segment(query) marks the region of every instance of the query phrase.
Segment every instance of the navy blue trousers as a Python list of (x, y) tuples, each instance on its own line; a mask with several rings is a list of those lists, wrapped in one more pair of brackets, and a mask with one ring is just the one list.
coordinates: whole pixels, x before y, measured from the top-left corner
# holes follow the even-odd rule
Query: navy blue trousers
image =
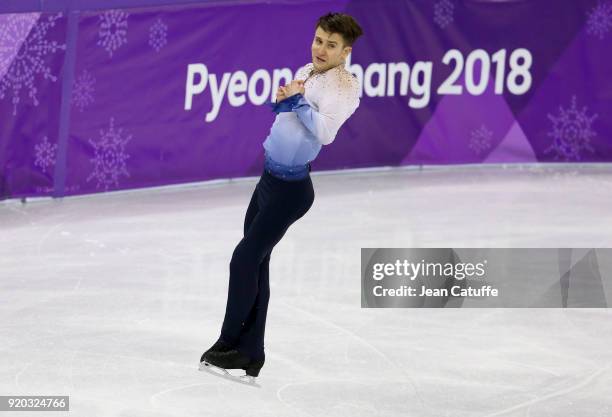
[(244, 220), (244, 236), (234, 250), (230, 263), (230, 273), (226, 311), (219, 339), (234, 346), (255, 361), (264, 357), (264, 338), (267, 309), (270, 296), (269, 275), (269, 265), (271, 253), (274, 247), (286, 233), (290, 225), (306, 214), (314, 202), (314, 191), (310, 175), (300, 180), (285, 180), (276, 177), (264, 170), (252, 195)]

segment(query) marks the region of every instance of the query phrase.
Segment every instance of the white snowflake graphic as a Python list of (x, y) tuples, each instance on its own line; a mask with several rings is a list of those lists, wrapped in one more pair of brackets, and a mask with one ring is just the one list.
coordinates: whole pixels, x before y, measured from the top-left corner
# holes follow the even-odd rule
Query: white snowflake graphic
[(478, 155), (484, 151), (491, 148), (491, 140), (494, 132), (488, 130), (486, 126), (482, 125), (481, 127), (472, 131), (470, 141), (468, 146)]
[(0, 68), (4, 74), (0, 79), (0, 99), (4, 99), (8, 90), (12, 90), (13, 115), (17, 115), (17, 108), (20, 102), (21, 90), (25, 88), (28, 92), (28, 96), (36, 107), (39, 103), (37, 97), (37, 88), (34, 84), (38, 75), (42, 75), (45, 80), (57, 81), (57, 77), (53, 75), (46, 63), (48, 56), (60, 50), (65, 50), (67, 45), (47, 40), (47, 34), (50, 28), (54, 27), (57, 20), (63, 17), (61, 13), (49, 16), (45, 19), (37, 21), (39, 14), (11, 14), (3, 17), (3, 21), (0, 27)]
[(75, 82), (73, 87), (72, 96), (72, 104), (76, 106), (81, 112), (94, 101), (95, 84), (96, 80), (87, 70), (84, 70)]
[(55, 165), (56, 160), (57, 148), (57, 144), (50, 144), (46, 135), (41, 142), (35, 145), (35, 166), (40, 167), (43, 173), (46, 173), (48, 168)]
[(551, 146), (545, 150), (545, 153), (555, 153), (555, 159), (563, 158), (567, 161), (574, 160), (580, 160), (582, 151), (587, 150), (594, 152), (590, 142), (596, 134), (592, 129), (592, 123), (599, 116), (596, 114), (588, 116), (586, 107), (579, 111), (576, 106), (576, 97), (573, 95), (570, 109), (565, 110), (560, 105), (558, 117), (548, 114), (548, 118), (553, 122), (553, 128), (547, 135), (553, 138), (553, 142)]
[(167, 31), (168, 27), (159, 17), (156, 22), (150, 27), (149, 34), (149, 45), (157, 52), (165, 46), (167, 42)]
[(114, 118), (110, 118), (110, 129), (106, 131), (100, 129), (100, 139), (95, 142), (90, 139), (89, 142), (94, 148), (94, 156), (91, 160), (94, 166), (92, 173), (87, 179), (88, 182), (93, 179), (97, 181), (96, 188), (104, 187), (106, 192), (111, 185), (118, 186), (118, 182), (121, 175), (129, 177), (126, 165), (126, 160), (130, 157), (125, 152), (125, 146), (133, 137), (130, 135), (124, 138), (122, 128), (115, 129), (114, 122)]
[(101, 46), (108, 52), (110, 57), (112, 58), (114, 52), (127, 42), (127, 33), (129, 13), (119, 10), (109, 10), (99, 15), (100, 20), (99, 35), (100, 38), (97, 45)]
[(591, 11), (588, 16), (587, 25), (587, 33), (603, 39), (612, 28), (612, 3), (608, 1), (600, 1)]
[(17, 55), (21, 45), (28, 35), (40, 16), (40, 13), (25, 13), (18, 15), (10, 14), (0, 15), (0, 78), (4, 76), (9, 66)]
[(450, 0), (438, 0), (434, 5), (434, 21), (443, 29), (454, 21), (454, 3)]

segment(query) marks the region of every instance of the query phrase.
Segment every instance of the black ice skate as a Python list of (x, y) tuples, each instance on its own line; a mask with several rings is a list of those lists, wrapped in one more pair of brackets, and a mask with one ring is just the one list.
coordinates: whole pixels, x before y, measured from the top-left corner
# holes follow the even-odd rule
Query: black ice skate
[[(217, 352), (213, 351), (204, 355), (200, 364), (200, 370), (204, 370), (236, 381), (252, 385), (255, 385), (255, 377), (257, 377), (265, 361), (265, 357), (259, 360), (252, 360), (247, 356), (235, 349), (223, 352)], [(240, 376), (235, 376), (228, 372), (227, 369), (242, 369), (246, 371), (246, 375)], [(219, 374), (210, 370), (211, 367), (220, 371), (224, 374)]]
[(201, 357), (200, 362), (203, 362), (208, 354), (214, 351), (217, 352), (226, 352), (233, 349), (233, 346), (230, 345), (220, 340), (216, 341), (213, 346), (203, 353)]

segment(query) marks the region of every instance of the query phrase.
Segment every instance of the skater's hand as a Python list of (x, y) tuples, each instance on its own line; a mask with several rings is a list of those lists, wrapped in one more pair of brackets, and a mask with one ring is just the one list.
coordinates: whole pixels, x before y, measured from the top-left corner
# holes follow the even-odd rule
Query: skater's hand
[(286, 89), (286, 87), (284, 86), (279, 86), (279, 87), (276, 93), (276, 101), (277, 103), (287, 98)]
[(302, 80), (293, 80), (292, 82), (285, 87), (285, 91), (286, 97), (289, 97), (294, 95), (300, 93), (303, 95), (305, 94), (304, 81)]

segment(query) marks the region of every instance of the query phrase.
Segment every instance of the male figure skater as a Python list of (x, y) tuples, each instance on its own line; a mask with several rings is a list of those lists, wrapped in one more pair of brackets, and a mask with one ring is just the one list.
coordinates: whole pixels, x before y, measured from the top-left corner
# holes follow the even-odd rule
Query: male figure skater
[(231, 258), (228, 294), (225, 316), (219, 340), (201, 356), (201, 367), (211, 365), (223, 369), (246, 369), (246, 379), (252, 382), (264, 364), (264, 334), (269, 294), (269, 266), (271, 251), (291, 225), (309, 210), (314, 200), (314, 192), (310, 176), (310, 162), (316, 158), (322, 146), (332, 143), (341, 125), (352, 115), (359, 105), (359, 84), (357, 79), (345, 69), (345, 61), (356, 39), (362, 35), (362, 29), (351, 16), (339, 13), (328, 13), (318, 19), (311, 49), (312, 62), (299, 69), (293, 82), (276, 90), (276, 103), (269, 103), (277, 115), (269, 135), (263, 143), (265, 159), (263, 172), (251, 198), (244, 221), (244, 236), (235, 249)]

